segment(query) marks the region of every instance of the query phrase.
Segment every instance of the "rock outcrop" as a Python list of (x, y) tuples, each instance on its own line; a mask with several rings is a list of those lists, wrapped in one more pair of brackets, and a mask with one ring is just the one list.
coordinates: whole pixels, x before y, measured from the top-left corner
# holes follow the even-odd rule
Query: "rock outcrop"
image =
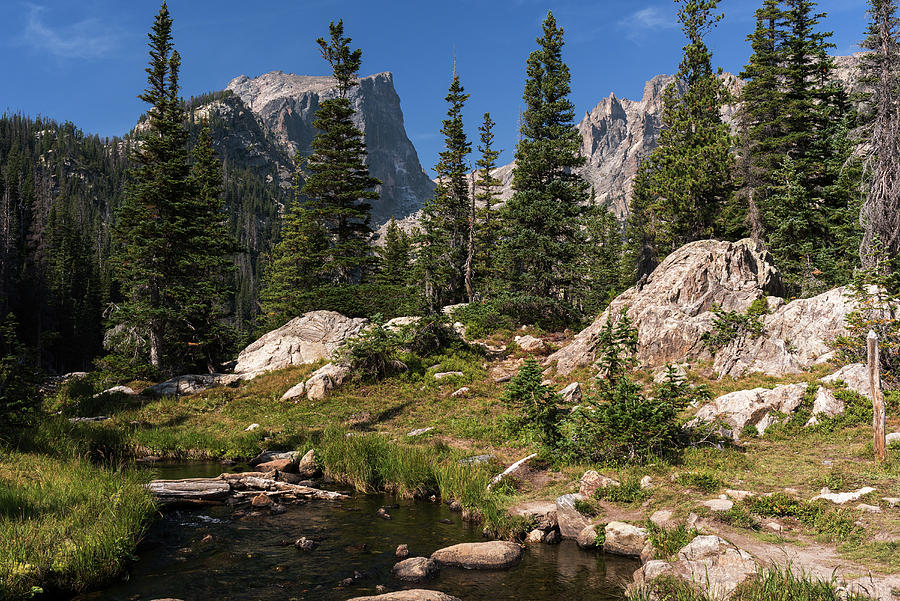
[[(370, 172), (381, 181), (380, 199), (372, 202), (373, 224), (383, 223), (393, 216), (401, 218), (417, 211), (432, 193), (435, 186), (421, 166), (416, 152), (405, 131), (399, 97), (394, 89), (392, 73), (384, 72), (359, 79), (348, 95), (355, 111), (354, 122), (365, 133)], [(311, 154), (311, 143), (316, 133), (312, 124), (321, 101), (337, 96), (335, 80), (327, 76), (305, 76), (275, 71), (253, 78), (243, 75), (232, 80), (228, 87), (259, 119), (290, 156), (298, 152), (305, 157)]]
[(409, 589), (374, 596), (354, 597), (348, 601), (461, 601), (459, 598), (437, 591), (421, 589)]
[(825, 362), (834, 356), (829, 343), (845, 332), (845, 318), (855, 305), (846, 288), (840, 287), (810, 298), (798, 299), (786, 304), (770, 298), (770, 304), (780, 305), (773, 312), (762, 317), (763, 334), (757, 338), (740, 337), (715, 354), (714, 370), (721, 376), (739, 377), (748, 373), (758, 372), (774, 375), (798, 373), (813, 365)]
[(235, 385), (244, 378), (238, 374), (189, 374), (175, 377), (144, 389), (142, 394), (157, 396), (177, 396), (194, 394), (213, 387)]
[(234, 371), (238, 374), (258, 375), (265, 372), (293, 366), (313, 363), (324, 358), (331, 358), (332, 354), (348, 339), (359, 334), (368, 322), (365, 318), (349, 318), (333, 311), (313, 311), (293, 319), (283, 326), (264, 335), (244, 349), (239, 355)]
[(739, 439), (744, 428), (753, 425), (759, 435), (763, 434), (767, 427), (776, 422), (773, 413), (790, 414), (800, 406), (807, 387), (805, 383), (778, 386), (773, 389), (759, 388), (737, 391), (720, 396), (700, 408), (695, 417), (698, 422), (712, 422), (717, 418), (722, 420), (729, 428), (728, 434), (735, 440)]
[(779, 294), (782, 290), (780, 277), (773, 264), (771, 255), (748, 239), (734, 243), (711, 240), (698, 241), (686, 245), (669, 255), (644, 282), (627, 290), (612, 301), (609, 308), (590, 326), (577, 335), (572, 343), (549, 356), (547, 363), (555, 362), (558, 373), (567, 374), (577, 367), (590, 364), (596, 359), (596, 350), (602, 330), (610, 316), (626, 310), (639, 332), (638, 359), (643, 367), (652, 368), (693, 358), (709, 356), (701, 337), (712, 329), (714, 315), (711, 310), (715, 304), (727, 311), (745, 311), (753, 301), (765, 294)]

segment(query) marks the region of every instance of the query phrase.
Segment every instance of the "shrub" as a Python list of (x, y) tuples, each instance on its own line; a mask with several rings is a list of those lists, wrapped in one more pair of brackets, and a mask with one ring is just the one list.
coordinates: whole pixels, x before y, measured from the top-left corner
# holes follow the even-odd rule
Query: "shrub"
[(641, 488), (639, 479), (635, 476), (625, 479), (619, 486), (608, 486), (597, 489), (594, 494), (595, 498), (617, 503), (623, 503), (628, 504), (641, 502), (650, 497), (653, 492)]
[(692, 541), (695, 537), (699, 535), (698, 531), (683, 524), (671, 529), (661, 528), (652, 522), (648, 521), (646, 526), (648, 531), (650, 541), (653, 547), (655, 559), (667, 560), (673, 557), (684, 547)]
[(753, 513), (764, 516), (785, 517), (795, 518), (803, 524), (829, 540), (834, 541), (843, 541), (856, 536), (861, 532), (860, 527), (856, 526), (854, 518), (844, 510), (832, 510), (822, 501), (802, 501), (789, 496), (784, 493), (775, 493), (768, 496), (755, 497), (746, 501), (747, 508)]
[(711, 309), (715, 316), (713, 320), (713, 329), (702, 336), (702, 340), (709, 350), (714, 352), (741, 337), (755, 338), (761, 335), (763, 330), (763, 324), (760, 317), (769, 312), (767, 298), (761, 297), (753, 302), (743, 314), (736, 311), (724, 311), (720, 305), (714, 305)]
[(470, 303), (453, 311), (453, 318), (466, 326), (467, 336), (471, 338), (482, 338), (501, 330), (511, 330), (522, 324), (532, 324), (549, 331), (558, 331), (580, 324), (581, 320), (580, 315), (572, 305), (556, 300), (525, 295), (507, 295), (486, 301)]
[(597, 394), (585, 398), (585, 403), (570, 415), (568, 427), (572, 435), (566, 449), (569, 454), (579, 459), (612, 463), (643, 463), (655, 457), (672, 456), (689, 442), (679, 420), (679, 413), (690, 404), (710, 397), (705, 388), (691, 386), (670, 367), (665, 381), (657, 386), (651, 398), (646, 397), (639, 386), (629, 376), (628, 371), (634, 364), (634, 355), (637, 343), (637, 334), (625, 312), (608, 320), (600, 335), (600, 376), (597, 382)]
[(530, 358), (525, 361), (523, 365), (507, 386), (502, 398), (503, 402), (519, 409), (526, 421), (526, 427), (531, 428), (539, 434), (542, 443), (549, 449), (554, 449), (558, 446), (560, 436), (559, 427), (559, 413), (558, 404), (561, 400), (550, 386), (543, 384), (543, 371), (539, 363), (535, 360)]

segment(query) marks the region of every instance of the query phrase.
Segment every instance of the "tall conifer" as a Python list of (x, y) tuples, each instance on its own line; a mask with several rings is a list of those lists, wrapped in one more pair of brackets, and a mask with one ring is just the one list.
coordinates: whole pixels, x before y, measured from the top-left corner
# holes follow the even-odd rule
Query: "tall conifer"
[(499, 220), (495, 214), (495, 209), (501, 183), (493, 174), (501, 151), (494, 147), (494, 131), (495, 123), (489, 113), (484, 113), (482, 123), (479, 127), (479, 144), (477, 148), (481, 155), (476, 162), (477, 174), (475, 199), (481, 205), (477, 213), (475, 271), (483, 296), (490, 296), (496, 287), (497, 269), (495, 258), (496, 246), (499, 239)]
[(585, 163), (580, 153), (581, 138), (574, 126), (574, 106), (570, 100), (570, 72), (562, 57), (564, 30), (558, 26), (553, 13), (549, 12), (542, 25), (543, 35), (537, 39), (538, 49), (531, 53), (527, 62), (527, 77), (523, 97), (525, 104), (520, 131), (521, 137), (515, 153), (516, 164), (513, 176), (514, 193), (502, 210), (502, 241), (499, 248), (497, 262), (503, 267), (502, 284), (506, 292), (548, 299), (570, 298), (576, 278), (575, 259), (578, 253), (578, 227), (583, 205), (588, 198), (588, 184), (573, 171)]

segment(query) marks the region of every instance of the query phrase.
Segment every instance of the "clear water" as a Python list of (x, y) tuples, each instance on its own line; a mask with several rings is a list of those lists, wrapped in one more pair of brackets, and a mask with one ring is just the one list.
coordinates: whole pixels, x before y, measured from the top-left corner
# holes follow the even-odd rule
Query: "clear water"
[[(581, 550), (570, 540), (558, 545), (534, 545), (527, 548), (522, 563), (506, 571), (473, 571), (444, 568), (437, 579), (421, 584), (405, 586), (391, 577), (395, 548), (402, 543), (408, 544), (412, 556), (426, 556), (438, 548), (456, 543), (484, 541), (479, 528), (465, 523), (444, 504), (401, 500), (379, 495), (358, 495), (340, 503), (317, 501), (291, 506), (283, 514), (234, 520), (228, 507), (216, 507), (168, 512), (152, 527), (127, 578), (104, 589), (75, 597), (79, 601), (143, 601), (171, 597), (189, 601), (234, 601), (345, 600), (356, 596), (376, 594), (376, 585), (384, 585), (389, 591), (404, 588), (432, 588), (457, 596), (464, 601), (511, 600), (536, 601), (565, 599), (569, 601), (623, 599), (623, 589), (639, 566), (638, 562)], [(208, 476), (223, 471), (220, 465), (161, 469), (160, 478)], [(310, 553), (298, 551), (290, 543), (302, 536), (321, 539), (319, 547)], [(390, 506), (390, 521), (375, 516), (381, 506)], [(348, 586), (340, 583), (355, 576), (361, 576)], [(206, 535), (212, 535), (212, 542), (201, 542)]]

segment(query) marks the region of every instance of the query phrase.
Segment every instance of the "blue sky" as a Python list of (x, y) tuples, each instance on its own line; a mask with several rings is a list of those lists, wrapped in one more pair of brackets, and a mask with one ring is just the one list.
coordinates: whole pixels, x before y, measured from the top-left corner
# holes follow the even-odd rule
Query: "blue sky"
[[(403, 108), (407, 133), (419, 151), (421, 164), (431, 171), (441, 147), (440, 129), (453, 55), (463, 84), (471, 96), (464, 115), (472, 138), (485, 110), (495, 116), (502, 163), (512, 159), (524, 80), (525, 62), (549, 8), (566, 31), (564, 56), (571, 69), (576, 121), (608, 94), (639, 100), (645, 80), (657, 74), (676, 71), (684, 39), (675, 22), (675, 4), (667, 0), (502, 0), (384, 1), (376, 0), (287, 0), (279, 2), (172, 0), (168, 4), (174, 20), (175, 45), (184, 58), (181, 82), (184, 97), (224, 88), (238, 74), (253, 76), (274, 70), (306, 74), (328, 74), (327, 66), (319, 55), (314, 39), (326, 33), (329, 21), (343, 18), (346, 32), (363, 51), (362, 75), (391, 70)], [(145, 107), (136, 97), (144, 87), (147, 58), (146, 37), (160, 2), (140, 0), (21, 1), (0, 0), (0, 17), (5, 25), (0, 43), (0, 109), (72, 121), (87, 132), (105, 136), (120, 135), (129, 130)], [(716, 66), (738, 73), (750, 53), (745, 38), (752, 29), (757, 0), (723, 0), (720, 6), (726, 17), (708, 39)], [(834, 32), (835, 54), (855, 52), (865, 25), (865, 0), (823, 0), (818, 7), (829, 14), (822, 27)]]

